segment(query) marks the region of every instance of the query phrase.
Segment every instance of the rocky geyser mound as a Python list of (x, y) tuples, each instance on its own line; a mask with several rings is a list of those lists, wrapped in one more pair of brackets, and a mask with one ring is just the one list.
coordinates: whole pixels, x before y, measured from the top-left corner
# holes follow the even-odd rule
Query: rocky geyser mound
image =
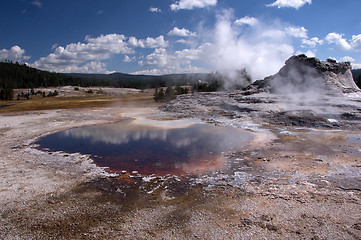
[(249, 95), (260, 92), (267, 92), (284, 94), (314, 91), (319, 92), (320, 90), (335, 93), (345, 93), (360, 92), (360, 90), (354, 82), (351, 70), (351, 64), (348, 62), (339, 63), (332, 59), (328, 59), (325, 61), (321, 61), (316, 58), (308, 58), (305, 54), (290, 57), (285, 63), (285, 66), (282, 67), (277, 74), (265, 78), (265, 79), (256, 81), (252, 84), (244, 89), (244, 94)]

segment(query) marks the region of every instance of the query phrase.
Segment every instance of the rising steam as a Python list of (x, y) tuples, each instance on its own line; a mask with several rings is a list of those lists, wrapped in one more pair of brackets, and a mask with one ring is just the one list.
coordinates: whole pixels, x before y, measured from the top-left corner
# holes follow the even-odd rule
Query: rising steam
[(308, 66), (304, 65), (291, 64), (290, 66), (287, 65), (281, 69), (279, 73), (275, 75), (274, 79), (271, 82), (272, 92), (286, 97), (294, 104), (298, 106), (312, 106), (315, 102), (319, 102), (323, 95), (326, 87), (322, 78), (319, 72), (315, 69)]
[(217, 21), (214, 29), (208, 32), (208, 37), (211, 44), (205, 45), (203, 53), (202, 60), (208, 63), (212, 68), (231, 79), (239, 81), (243, 81), (243, 79), (237, 79), (239, 75), (239, 70), (246, 69), (253, 81), (275, 73), (284, 65), (285, 60), (293, 54), (294, 50), (290, 43), (290, 39), (284, 31), (285, 27), (281, 23), (266, 24), (258, 20), (253, 22), (253, 24), (240, 24), (234, 20), (233, 14), (231, 10), (224, 10), (217, 15)]

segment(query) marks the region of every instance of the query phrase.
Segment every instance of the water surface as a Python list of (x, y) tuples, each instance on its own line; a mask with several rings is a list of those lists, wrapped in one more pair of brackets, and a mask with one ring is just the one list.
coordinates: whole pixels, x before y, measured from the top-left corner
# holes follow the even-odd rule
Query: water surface
[(14, 105), (12, 104), (8, 105), (2, 105), (1, 104), (0, 109), (8, 107)]
[(82, 154), (90, 154), (98, 166), (105, 167), (109, 167), (110, 171), (118, 172), (124, 170), (129, 172), (136, 171), (144, 175), (154, 174), (158, 175), (173, 174), (199, 173), (222, 168), (223, 162), (222, 153), (239, 150), (242, 146), (252, 139), (252, 135), (248, 132), (244, 130), (228, 127), (218, 127), (203, 123), (194, 123), (187, 121), (156, 121), (144, 122), (135, 120), (122, 123), (108, 124), (77, 128), (64, 131), (53, 134), (40, 139), (37, 143), (40, 149), (54, 151), (62, 151), (70, 153), (78, 152)]

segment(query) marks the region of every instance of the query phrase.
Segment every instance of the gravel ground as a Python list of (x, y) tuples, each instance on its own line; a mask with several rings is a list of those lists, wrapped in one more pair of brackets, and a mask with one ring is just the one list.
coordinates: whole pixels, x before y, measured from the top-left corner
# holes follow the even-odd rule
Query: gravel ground
[[(234, 239), (361, 239), (361, 185), (360, 181), (361, 163), (360, 159), (361, 133), (357, 126), (352, 129), (349, 118), (340, 123), (338, 127), (287, 125), (283, 118), (275, 118), (273, 122), (263, 121), (267, 118), (255, 118), (256, 111), (245, 111), (240, 98), (236, 101), (233, 95), (227, 93), (227, 97), (233, 101), (214, 103), (218, 99), (225, 99), (221, 94), (212, 96), (212, 102), (201, 97), (195, 98), (197, 102), (187, 112), (185, 104), (192, 104), (189, 95), (164, 107), (168, 113), (160, 113), (154, 108), (144, 108), (133, 106), (129, 108), (103, 108), (39, 111), (0, 115), (0, 177), (0, 239)], [(30, 145), (37, 138), (56, 131), (88, 125), (121, 121), (126, 117), (134, 117), (140, 115), (160, 119), (189, 116), (201, 118), (213, 124), (248, 128), (257, 133), (272, 136), (269, 140), (239, 152), (229, 153), (225, 169), (200, 176), (189, 175), (182, 177), (170, 176), (147, 179), (135, 176), (110, 174), (94, 165), (89, 157), (75, 154), (40, 152)], [(276, 114), (274, 104), (270, 102), (268, 114)], [(173, 103), (174, 113), (169, 113)], [(260, 97), (257, 101), (269, 100)], [(182, 111), (177, 111), (178, 106)]]

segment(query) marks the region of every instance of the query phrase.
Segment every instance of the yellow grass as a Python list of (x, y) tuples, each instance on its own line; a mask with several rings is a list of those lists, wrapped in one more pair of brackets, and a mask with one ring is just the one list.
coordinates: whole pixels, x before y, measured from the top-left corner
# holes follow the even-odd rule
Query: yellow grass
[(153, 95), (149, 93), (139, 93), (135, 94), (125, 94), (116, 96), (102, 95), (93, 95), (70, 97), (38, 97), (31, 99), (27, 100), (11, 101), (0, 101), (0, 107), (4, 105), (12, 105), (4, 108), (0, 108), (0, 113), (6, 113), (22, 111), (46, 110), (59, 109), (89, 108), (90, 107), (103, 107), (112, 106), (115, 104), (119, 106), (133, 104), (148, 106), (155, 106), (158, 104), (153, 101)]

